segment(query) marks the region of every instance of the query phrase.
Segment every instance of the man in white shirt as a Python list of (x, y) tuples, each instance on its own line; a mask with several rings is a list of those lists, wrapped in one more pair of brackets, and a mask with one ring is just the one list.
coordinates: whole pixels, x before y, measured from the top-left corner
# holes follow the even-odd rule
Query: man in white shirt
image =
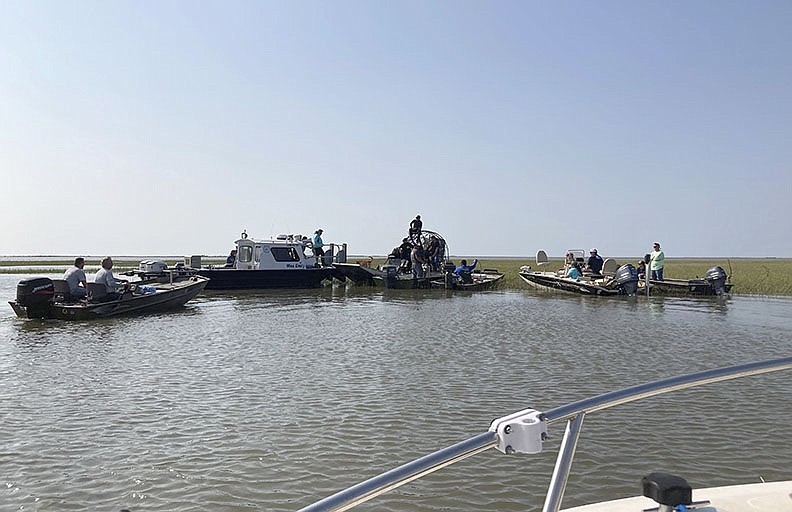
[(84, 265), (84, 258), (79, 257), (75, 259), (74, 266), (66, 270), (64, 274), (64, 280), (68, 283), (70, 295), (75, 298), (87, 297), (87, 279), (83, 269)]
[(104, 284), (108, 295), (109, 300), (120, 298), (118, 291), (120, 286), (125, 286), (126, 282), (115, 278), (112, 272), (113, 263), (112, 258), (108, 256), (101, 261), (101, 267), (96, 273), (94, 281), (96, 283)]

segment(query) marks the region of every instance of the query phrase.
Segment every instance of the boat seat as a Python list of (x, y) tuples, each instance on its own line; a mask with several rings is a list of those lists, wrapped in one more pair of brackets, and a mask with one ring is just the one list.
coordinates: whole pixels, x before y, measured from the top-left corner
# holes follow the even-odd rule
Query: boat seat
[(101, 283), (89, 282), (87, 285), (87, 290), (91, 301), (98, 302), (102, 299), (107, 296), (107, 291), (105, 285)]
[(67, 301), (72, 299), (69, 288), (68, 284), (65, 280), (61, 279), (53, 279), (54, 297), (56, 301)]
[(620, 266), (614, 259), (610, 258), (606, 258), (603, 263), (603, 266), (601, 272), (602, 275), (609, 276), (615, 275), (618, 270)]
[(543, 250), (539, 250), (536, 254), (536, 262), (538, 266), (541, 266), (546, 264), (549, 263), (549, 259), (545, 251)]

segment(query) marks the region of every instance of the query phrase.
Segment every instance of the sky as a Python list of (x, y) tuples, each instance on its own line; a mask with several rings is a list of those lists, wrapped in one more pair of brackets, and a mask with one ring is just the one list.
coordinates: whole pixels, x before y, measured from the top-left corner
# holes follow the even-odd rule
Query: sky
[(2, 0), (0, 10), (0, 255), (226, 255), (243, 229), (254, 238), (324, 229), (324, 242), (347, 243), (350, 255), (384, 255), (401, 242), (414, 215), (421, 214), (425, 228), (443, 234), (453, 255), (530, 257), (540, 249), (560, 258), (568, 248), (597, 248), (602, 256), (641, 257), (659, 240), (668, 257), (792, 257), (792, 2), (782, 1), (422, 1), (73, 1)]

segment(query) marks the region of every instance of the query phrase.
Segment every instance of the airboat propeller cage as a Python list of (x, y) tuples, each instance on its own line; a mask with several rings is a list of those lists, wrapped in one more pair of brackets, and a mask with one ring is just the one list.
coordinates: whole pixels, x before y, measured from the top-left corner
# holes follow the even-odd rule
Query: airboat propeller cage
[(489, 431), (497, 433), (498, 437), (496, 448), (504, 454), (520, 453), (525, 454), (533, 454), (542, 452), (542, 443), (547, 437), (547, 424), (542, 412), (530, 408), (495, 420), (491, 423)]

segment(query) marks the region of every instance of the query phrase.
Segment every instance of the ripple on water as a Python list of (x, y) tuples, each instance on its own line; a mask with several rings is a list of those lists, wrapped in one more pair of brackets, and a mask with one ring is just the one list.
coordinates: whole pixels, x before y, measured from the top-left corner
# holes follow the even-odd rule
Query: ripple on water
[[(723, 301), (641, 299), (605, 300), (511, 292), (450, 296), (425, 292), (327, 288), (322, 290), (207, 294), (176, 312), (143, 318), (121, 318), (84, 324), (19, 321), (8, 314), (0, 319), (0, 398), (7, 413), (0, 434), (5, 486), (0, 491), (0, 508), (43, 510), (128, 509), (136, 511), (209, 510), (293, 510), (375, 474), (484, 431), (492, 419), (529, 406), (544, 409), (603, 392), (676, 374), (790, 354), (789, 301), (732, 299)], [(721, 384), (629, 405), (587, 417), (565, 505), (636, 493), (641, 474), (660, 469), (682, 473), (698, 486), (783, 477), (792, 453), (785, 404), (792, 377), (780, 374), (748, 379), (735, 386)], [(493, 452), (467, 460), (381, 498), (361, 510), (520, 510), (540, 508), (556, 453), (550, 451), (533, 457), (506, 457)], [(13, 295), (14, 281), (0, 279), (0, 292)], [(551, 431), (550, 447), (557, 447), (562, 430)]]

